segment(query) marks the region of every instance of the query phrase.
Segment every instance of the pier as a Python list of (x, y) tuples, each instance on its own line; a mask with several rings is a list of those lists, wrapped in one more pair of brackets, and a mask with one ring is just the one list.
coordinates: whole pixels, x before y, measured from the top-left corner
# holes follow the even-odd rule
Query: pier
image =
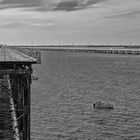
[(1, 46), (0, 49), (0, 140), (30, 140), (30, 97), (31, 75), (33, 71), (32, 68), (32, 64), (36, 64), (36, 59), (35, 59), (31, 57), (12, 48), (4, 46)]
[(135, 47), (131, 46), (132, 47), (128, 46), (81, 46), (81, 48), (79, 44), (79, 46), (51, 46), (47, 45), (49, 46), (20, 46), (20, 50), (22, 47), (23, 51), (25, 48), (25, 50), (36, 51), (34, 50), (41, 51), (49, 51), (53, 52), (51, 51), (58, 52), (69, 52), (86, 53), (96, 53), (113, 54), (119, 54), (136, 55), (140, 55), (140, 46), (133, 46)]
[(134, 49), (118, 48), (83, 48), (77, 47), (79, 48), (70, 47), (72, 48), (68, 47), (70, 48), (58, 47), (48, 47), (44, 48), (40, 48), (37, 50), (46, 51), (50, 51), (65, 52), (72, 52), (87, 53), (97, 53), (112, 54), (127, 54), (136, 55), (140, 55), (140, 49)]

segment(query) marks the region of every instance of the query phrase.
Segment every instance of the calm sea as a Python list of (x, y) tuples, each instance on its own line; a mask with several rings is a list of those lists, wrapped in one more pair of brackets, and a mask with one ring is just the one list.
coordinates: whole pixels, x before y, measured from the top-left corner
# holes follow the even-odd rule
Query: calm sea
[[(31, 124), (31, 136), (32, 140), (140, 140), (140, 56), (122, 55), (100, 54), (77, 53), (59, 52), (42, 52), (42, 65), (34, 65), (34, 73), (39, 77), (39, 81), (33, 81), (32, 85), (32, 89)], [(93, 103), (99, 100), (112, 103), (114, 105), (114, 109), (110, 110), (101, 110), (93, 109)]]

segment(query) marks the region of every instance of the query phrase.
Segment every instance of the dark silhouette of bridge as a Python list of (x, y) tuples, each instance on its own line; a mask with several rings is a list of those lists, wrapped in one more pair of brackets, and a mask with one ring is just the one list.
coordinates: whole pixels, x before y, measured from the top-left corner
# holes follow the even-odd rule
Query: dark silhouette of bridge
[(31, 57), (12, 48), (4, 46), (1, 46), (0, 49), (0, 140), (30, 140), (30, 91), (31, 79), (31, 75), (33, 71), (32, 68), (32, 64), (36, 64), (36, 59), (35, 59)]

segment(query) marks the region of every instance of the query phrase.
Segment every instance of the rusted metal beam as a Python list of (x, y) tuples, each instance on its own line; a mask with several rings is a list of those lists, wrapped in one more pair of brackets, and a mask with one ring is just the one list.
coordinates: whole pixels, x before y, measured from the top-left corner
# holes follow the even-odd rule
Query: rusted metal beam
[(6, 74), (13, 75), (24, 74), (27, 75), (25, 74), (30, 75), (32, 74), (32, 69), (27, 69), (29, 70), (25, 69), (26, 70), (20, 69), (7, 69), (3, 70), (0, 70), (0, 75), (8, 75)]

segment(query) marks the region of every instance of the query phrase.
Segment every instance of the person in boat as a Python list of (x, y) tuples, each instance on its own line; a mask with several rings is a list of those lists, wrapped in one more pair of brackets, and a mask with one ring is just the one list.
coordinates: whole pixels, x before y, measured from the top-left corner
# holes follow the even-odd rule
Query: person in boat
[(96, 105), (100, 105), (101, 103), (101, 101), (99, 101), (93, 104), (94, 109), (96, 106)]

